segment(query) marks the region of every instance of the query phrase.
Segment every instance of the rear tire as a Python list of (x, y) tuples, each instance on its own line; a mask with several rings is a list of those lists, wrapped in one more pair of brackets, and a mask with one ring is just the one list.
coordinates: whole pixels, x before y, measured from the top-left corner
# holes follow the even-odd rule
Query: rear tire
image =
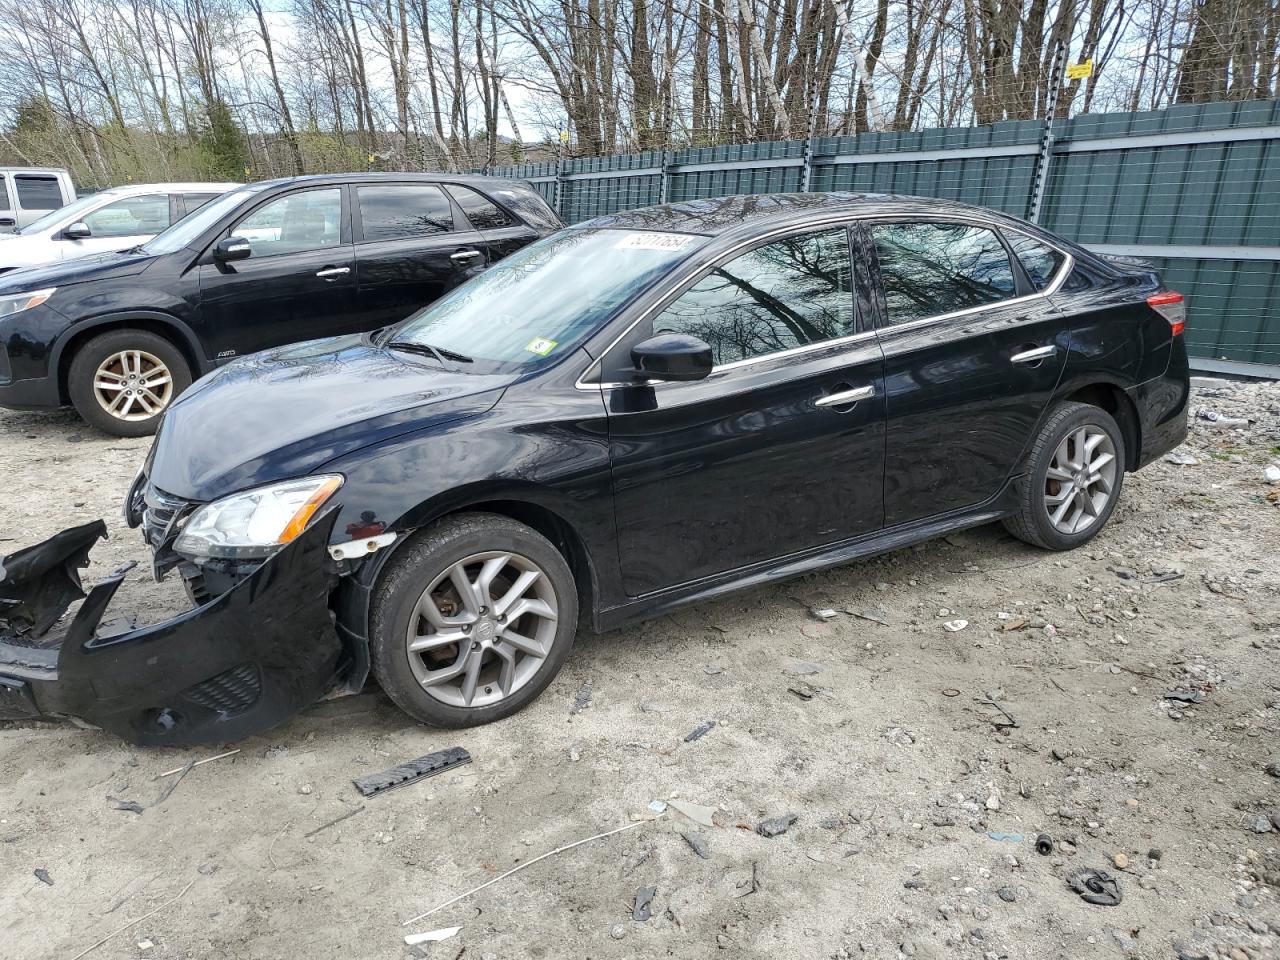
[(154, 434), (164, 411), (191, 383), (190, 367), (181, 352), (171, 341), (149, 331), (129, 328), (109, 331), (91, 339), (76, 352), (69, 369), (67, 387), (72, 404), (83, 419), (94, 427), (113, 436), (138, 437)]
[(1025, 462), (1022, 476), (1014, 483), (1018, 507), (1003, 521), (1007, 530), (1017, 538), (1045, 549), (1062, 551), (1081, 546), (1099, 533), (1110, 517), (1120, 496), (1124, 476), (1125, 452), (1123, 434), (1113, 417), (1102, 408), (1077, 402), (1064, 402), (1056, 406), (1046, 419)]
[(441, 727), (458, 728), (484, 724), (510, 716), (532, 702), (556, 676), (571, 652), (578, 623), (577, 591), (569, 565), (555, 546), (538, 532), (505, 516), (470, 512), (447, 518), (419, 532), (392, 557), (374, 592), (370, 630), (371, 669), (382, 688), (401, 709), (418, 720)]

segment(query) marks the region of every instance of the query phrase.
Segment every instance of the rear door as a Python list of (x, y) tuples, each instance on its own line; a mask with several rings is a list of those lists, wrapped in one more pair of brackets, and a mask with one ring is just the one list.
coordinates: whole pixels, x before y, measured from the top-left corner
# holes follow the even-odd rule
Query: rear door
[(355, 299), (354, 255), (347, 215), (346, 187), (335, 185), (297, 190), (263, 201), (222, 234), (248, 239), (252, 252), (250, 258), (222, 264), (207, 256), (200, 265), (202, 334), (219, 358), (241, 355), (285, 343), (314, 339), (345, 333), (359, 328)]
[(887, 428), (885, 463), (885, 523), (891, 526), (974, 506), (995, 497), (1023, 457), (1033, 432), (1061, 376), (1070, 340), (1068, 325), (1043, 291), (1033, 284), (996, 229), (979, 221), (914, 218), (865, 224), (877, 263), (879, 319), (878, 336), (886, 362)]
[[(627, 594), (637, 596), (877, 531), (882, 524), (882, 461), (884, 445), (883, 362), (874, 333), (863, 331), (855, 307), (848, 233), (843, 224), (784, 237), (735, 255), (708, 271), (654, 317), (641, 323), (608, 352), (603, 363), (620, 564)], [(706, 379), (693, 382), (637, 383), (625, 377), (631, 345), (666, 331), (694, 335), (712, 345), (716, 367)]]
[(363, 183), (353, 185), (358, 324), (362, 329), (373, 329), (397, 322), (434, 301), (470, 277), (483, 271), (488, 259), (483, 238), (465, 220), (439, 184), (406, 182), (402, 183)]

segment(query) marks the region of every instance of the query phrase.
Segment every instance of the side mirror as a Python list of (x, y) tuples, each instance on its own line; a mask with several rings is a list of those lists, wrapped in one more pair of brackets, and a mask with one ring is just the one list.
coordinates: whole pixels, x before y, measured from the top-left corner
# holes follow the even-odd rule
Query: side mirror
[(72, 240), (81, 240), (90, 238), (92, 235), (90, 228), (83, 221), (76, 221), (64, 228), (62, 232), (63, 239)]
[(684, 334), (664, 333), (652, 337), (632, 347), (631, 356), (637, 375), (651, 379), (670, 381), (695, 381), (707, 377), (713, 369), (713, 352), (711, 346), (698, 338)]
[(251, 243), (243, 238), (232, 236), (220, 240), (216, 245), (213, 251), (213, 255), (216, 260), (223, 263), (247, 259), (252, 255)]

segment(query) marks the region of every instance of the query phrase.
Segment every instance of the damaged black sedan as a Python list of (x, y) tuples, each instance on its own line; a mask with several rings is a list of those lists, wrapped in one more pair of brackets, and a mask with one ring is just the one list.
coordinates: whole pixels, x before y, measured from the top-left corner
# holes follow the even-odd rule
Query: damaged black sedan
[(402, 323), (372, 334), (328, 339), (242, 358), (202, 379), (171, 406), (127, 502), (126, 515), (149, 542), (156, 576), (177, 572), (195, 604), (187, 614), (154, 627), (118, 630), (102, 617), (122, 573), (83, 593), (77, 574), (102, 526), (81, 527), (5, 558), (0, 576), (0, 716), (74, 715), (138, 742), (180, 744), (227, 740), (269, 728), (320, 697), (360, 690), (370, 674), (409, 715), (448, 727), (506, 718), (536, 698), (565, 663), (579, 627), (605, 630), (743, 587), (769, 583), (991, 520), (1038, 547), (1066, 551), (1095, 537), (1114, 510), (1124, 478), (1185, 438), (1188, 383), (1183, 301), (1142, 264), (1099, 257), (1024, 222), (973, 207), (919, 199), (830, 194), (727, 198), (652, 208), (589, 221), (529, 247)]

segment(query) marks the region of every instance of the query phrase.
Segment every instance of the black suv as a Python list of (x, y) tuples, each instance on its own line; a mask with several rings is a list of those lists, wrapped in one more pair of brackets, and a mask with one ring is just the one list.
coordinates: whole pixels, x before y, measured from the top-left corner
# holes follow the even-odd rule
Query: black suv
[(139, 436), (154, 432), (162, 412), (197, 377), (235, 357), (286, 343), (379, 328), (399, 321), (508, 254), (563, 227), (553, 210), (526, 184), (484, 177), (400, 174), (347, 174), (293, 178), (252, 184), (223, 195), (140, 247), (47, 267), (20, 270), (0, 278), (0, 406), (25, 409), (73, 405), (86, 421), (115, 436)]

